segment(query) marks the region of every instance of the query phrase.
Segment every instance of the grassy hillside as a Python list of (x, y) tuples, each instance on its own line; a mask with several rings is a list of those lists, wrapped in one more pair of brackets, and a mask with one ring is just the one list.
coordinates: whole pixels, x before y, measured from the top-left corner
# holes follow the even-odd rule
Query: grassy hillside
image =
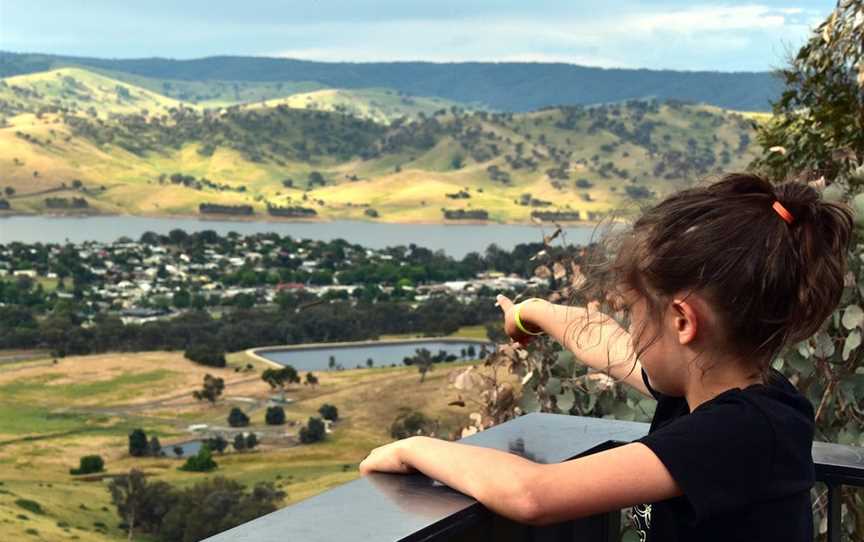
[[(24, 113), (6, 109), (6, 126), (0, 129), (0, 189), (12, 188), (12, 212), (48, 212), (127, 213), (149, 215), (196, 215), (200, 203), (251, 206), (258, 218), (268, 218), (267, 205), (313, 208), (321, 219), (368, 219), (372, 209), (383, 221), (442, 221), (442, 209), (484, 210), (492, 221), (510, 222), (527, 221), (533, 211), (578, 211), (585, 220), (639, 201), (653, 199), (717, 171), (742, 169), (753, 158), (751, 120), (740, 114), (706, 106), (640, 102), (584, 108), (556, 108), (521, 114), (436, 109), (434, 113), (385, 125), (341, 112), (309, 111), (273, 104), (212, 110), (182, 107), (156, 111), (173, 103), (168, 98), (152, 98), (152, 112), (108, 116), (117, 105), (105, 97), (106, 109), (95, 118), (84, 112)], [(356, 96), (381, 105), (375, 114), (387, 115), (382, 96), (394, 101), (402, 98), (382, 90), (372, 94), (323, 91), (298, 98), (303, 103), (341, 108), (340, 99), (357, 106)], [(86, 209), (48, 209), (48, 197), (85, 200)], [(87, 80), (92, 92), (109, 92), (105, 79)], [(143, 104), (149, 94), (129, 91)], [(63, 80), (63, 74), (53, 74), (48, 81)], [(42, 87), (58, 93), (57, 85)]]
[(439, 98), (409, 96), (394, 90), (383, 89), (358, 89), (354, 90), (336, 89), (325, 89), (299, 93), (290, 96), (262, 101), (248, 106), (272, 108), (282, 105), (292, 108), (338, 112), (381, 123), (388, 124), (400, 117), (416, 118), (420, 114), (431, 115), (436, 111), (453, 107), (465, 108), (463, 104)]
[(558, 63), (497, 63), (481, 62), (447, 63), (412, 62), (332, 63), (278, 58), (221, 56), (189, 60), (176, 60), (160, 58), (136, 59), (105, 59), (35, 54), (0, 53), (0, 76), (30, 73), (71, 65), (126, 73), (157, 79), (196, 81), (226, 80), (254, 82), (315, 82), (326, 88), (390, 88), (416, 96), (437, 96), (458, 102), (483, 104), (492, 109), (507, 111), (527, 111), (548, 106), (600, 104), (634, 99), (685, 100), (732, 109), (762, 111), (770, 110), (769, 102), (779, 97), (783, 81), (768, 72), (738, 72), (734, 73), (633, 69), (605, 69)]
[(323, 89), (324, 85), (310, 81), (281, 81), (275, 82), (211, 80), (195, 81), (153, 78), (120, 71), (104, 70), (96, 68), (88, 68), (111, 78), (116, 79), (189, 104), (193, 104), (203, 107), (224, 107), (237, 104), (252, 103)]
[[(249, 486), (260, 481), (273, 481), (287, 494), (286, 506), (358, 477), (357, 465), (371, 449), (390, 441), (389, 428), (401, 406), (419, 410), (440, 422), (440, 434), (447, 435), (464, 421), (469, 410), (447, 405), (456, 395), (448, 386), (447, 373), (469, 361), (436, 365), (421, 385), (416, 367), (376, 368), (317, 373), (321, 383), (316, 387), (294, 385), (286, 395), (294, 401), (286, 407), (286, 418), (299, 424), (271, 427), (264, 424), (265, 401), (272, 392), (260, 378), (261, 366), (241, 353), (229, 356), (229, 369), (206, 368), (187, 361), (179, 353), (157, 352), (142, 354), (110, 354), (62, 359), (57, 365), (47, 358), (0, 365), (0, 540), (56, 540), (74, 538), (84, 541), (124, 540), (104, 480), (87, 481), (69, 474), (80, 456), (97, 453), (104, 457), (108, 474), (125, 473), (132, 467), (145, 470), (149, 478), (183, 486), (213, 475), (227, 476)], [(171, 444), (195, 438), (185, 428), (192, 423), (224, 424), (231, 406), (242, 408), (252, 420), (251, 430), (262, 433), (260, 448), (253, 452), (215, 454), (219, 467), (212, 475), (180, 472), (178, 458), (131, 458), (128, 453), (128, 432), (141, 427), (149, 434), (157, 435), (170, 456)], [(323, 443), (295, 446), (298, 429), (325, 401), (338, 407), (340, 418)], [(225, 397), (214, 406), (198, 403), (190, 396), (207, 371), (226, 380)], [(235, 372), (232, 367), (244, 367), (248, 362), (256, 366), (253, 372)], [(40, 512), (34, 512), (22, 499), (37, 504)]]
[(78, 68), (62, 68), (55, 70), (5, 78), (0, 83), (0, 99), (4, 115), (27, 112), (34, 113), (51, 109), (62, 109), (79, 112), (95, 116), (106, 117), (110, 114), (138, 113), (145, 110), (159, 115), (170, 108), (179, 106), (180, 102), (148, 90)]

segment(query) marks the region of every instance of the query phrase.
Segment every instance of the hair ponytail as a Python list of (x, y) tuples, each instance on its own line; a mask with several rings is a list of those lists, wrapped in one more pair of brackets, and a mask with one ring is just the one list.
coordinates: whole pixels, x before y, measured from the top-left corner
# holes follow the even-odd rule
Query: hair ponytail
[(803, 183), (787, 182), (776, 186), (777, 198), (796, 219), (789, 227), (790, 239), (788, 249), (794, 256), (794, 263), (799, 271), (798, 288), (795, 294), (795, 308), (787, 330), (787, 342), (798, 342), (814, 334), (840, 301), (844, 285), (848, 248), (854, 224), (851, 209), (843, 204), (825, 201), (815, 189)]
[[(750, 174), (729, 174), (712, 184), (675, 193), (643, 213), (630, 230), (623, 232), (616, 256), (598, 274), (608, 291), (622, 286), (637, 290), (648, 302), (649, 314), (658, 322), (673, 295), (683, 291), (699, 292), (710, 303), (718, 318), (723, 347), (753, 361), (765, 375), (769, 371), (771, 359), (784, 347), (814, 334), (836, 307), (843, 292), (847, 255), (853, 224), (852, 211), (844, 204), (823, 201), (818, 191), (804, 183), (789, 182), (775, 186), (759, 176)], [(774, 206), (777, 201), (792, 215), (791, 223)], [(650, 345), (656, 338), (639, 343)]]

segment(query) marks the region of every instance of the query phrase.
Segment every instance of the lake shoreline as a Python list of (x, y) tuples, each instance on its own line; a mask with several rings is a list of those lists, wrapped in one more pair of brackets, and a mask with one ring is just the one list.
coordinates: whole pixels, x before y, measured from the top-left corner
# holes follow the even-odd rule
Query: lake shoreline
[[(392, 348), (427, 345), (431, 348), (436, 345), (440, 349), (441, 345), (453, 347), (471, 345), (481, 350), (494, 351), (497, 347), (492, 341), (485, 339), (454, 336), (422, 337), (395, 339), (310, 343), (287, 345), (278, 345), (254, 347), (243, 351), (246, 356), (275, 368), (281, 368), (288, 364), (293, 365), (296, 358), (301, 365), (294, 367), (298, 370), (309, 371), (319, 371), (331, 369), (325, 366), (323, 359), (313, 361), (316, 352), (353, 355), (354, 359), (372, 356), (379, 356), (382, 352)], [(415, 350), (404, 350), (395, 357), (399, 359), (414, 352)], [(301, 367), (304, 362), (315, 366)]]
[[(289, 224), (306, 224), (342, 222), (354, 222), (380, 224), (407, 225), (448, 225), (533, 226), (537, 227), (552, 226), (556, 223), (572, 227), (595, 227), (607, 221), (585, 220), (563, 220), (538, 222), (534, 220), (512, 221), (479, 220), (475, 219), (455, 220), (423, 220), (419, 219), (397, 220), (381, 220), (357, 218), (323, 217), (308, 218), (298, 217), (275, 217), (271, 215), (261, 215), (199, 214), (143, 213), (138, 214), (82, 211), (42, 213), (11, 210), (13, 211), (0, 211), (0, 219), (20, 217), (36, 217), (66, 219), (72, 218), (79, 219), (116, 217), (121, 218), (148, 218), (164, 220), (172, 220), (176, 219), (221, 222)], [(617, 219), (613, 222), (623, 222)]]
[[(151, 232), (160, 235), (169, 235), (172, 230), (181, 230), (188, 233), (212, 231), (221, 236), (235, 234), (243, 236), (274, 234), (295, 239), (329, 242), (339, 239), (368, 249), (379, 250), (400, 246), (408, 247), (413, 244), (434, 251), (441, 250), (449, 256), (459, 260), (471, 252), (483, 253), (493, 244), (502, 250), (512, 250), (516, 245), (541, 243), (557, 229), (554, 223), (529, 224), (469, 223), (396, 223), (352, 220), (294, 221), (223, 220), (216, 218), (157, 218), (127, 215), (71, 216), (22, 215), (16, 216), (0, 215), (0, 244), (14, 243), (114, 243), (120, 240), (138, 241), (146, 233)], [(584, 246), (602, 237), (611, 223), (596, 225), (577, 225), (561, 223), (562, 234), (553, 242), (556, 246)]]

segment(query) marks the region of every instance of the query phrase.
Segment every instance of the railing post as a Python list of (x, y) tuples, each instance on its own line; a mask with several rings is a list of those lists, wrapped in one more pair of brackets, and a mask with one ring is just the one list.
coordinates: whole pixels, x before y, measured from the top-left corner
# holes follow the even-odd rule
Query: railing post
[(842, 530), (841, 519), (841, 513), (842, 499), (841, 495), (842, 485), (826, 481), (828, 502), (827, 507), (827, 538), (828, 542), (840, 542)]

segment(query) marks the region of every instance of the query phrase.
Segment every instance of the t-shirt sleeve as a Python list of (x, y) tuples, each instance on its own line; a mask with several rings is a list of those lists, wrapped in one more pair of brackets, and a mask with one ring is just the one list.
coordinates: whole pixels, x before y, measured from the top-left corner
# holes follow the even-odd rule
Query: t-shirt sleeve
[(638, 440), (654, 452), (677, 482), (693, 514), (692, 520), (697, 521), (747, 505), (763, 492), (763, 486), (770, 475), (775, 444), (772, 426), (759, 410), (740, 397), (732, 396), (721, 401), (706, 404), (689, 414), (676, 419)]

